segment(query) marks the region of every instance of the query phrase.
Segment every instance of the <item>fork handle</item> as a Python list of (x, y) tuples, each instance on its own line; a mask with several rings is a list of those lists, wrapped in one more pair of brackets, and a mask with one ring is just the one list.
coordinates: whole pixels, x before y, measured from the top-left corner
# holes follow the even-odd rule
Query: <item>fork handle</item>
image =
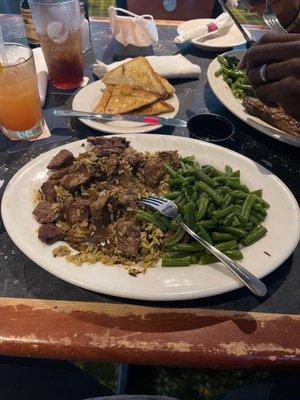
[(197, 241), (203, 245), (210, 252), (227, 266), (249, 289), (253, 293), (258, 296), (262, 297), (266, 295), (267, 289), (263, 282), (243, 267), (238, 263), (231, 259), (223, 253), (206, 241), (200, 237), (183, 222), (180, 218), (175, 218), (176, 222), (190, 235)]

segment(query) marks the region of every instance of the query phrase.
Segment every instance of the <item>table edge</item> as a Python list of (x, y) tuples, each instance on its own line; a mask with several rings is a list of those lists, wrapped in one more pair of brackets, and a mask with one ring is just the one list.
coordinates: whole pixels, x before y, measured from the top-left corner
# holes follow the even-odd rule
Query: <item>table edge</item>
[(12, 298), (0, 298), (0, 310), (2, 318), (0, 324), (0, 354), (12, 356), (81, 360), (120, 362), (138, 364), (227, 369), (291, 367), (300, 366), (300, 339), (298, 333), (300, 329), (300, 315), (293, 315), (186, 308), (165, 308), (105, 303)]

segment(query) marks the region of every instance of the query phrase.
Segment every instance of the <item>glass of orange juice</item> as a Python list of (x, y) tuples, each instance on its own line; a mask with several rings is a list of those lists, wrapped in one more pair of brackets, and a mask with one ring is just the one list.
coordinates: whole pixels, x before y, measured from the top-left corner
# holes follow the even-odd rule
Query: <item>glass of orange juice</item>
[(16, 43), (4, 43), (4, 47), (7, 60), (3, 60), (0, 53), (0, 128), (7, 137), (13, 140), (26, 140), (38, 137), (43, 131), (43, 120), (38, 90), (37, 76), (32, 52), (29, 47)]

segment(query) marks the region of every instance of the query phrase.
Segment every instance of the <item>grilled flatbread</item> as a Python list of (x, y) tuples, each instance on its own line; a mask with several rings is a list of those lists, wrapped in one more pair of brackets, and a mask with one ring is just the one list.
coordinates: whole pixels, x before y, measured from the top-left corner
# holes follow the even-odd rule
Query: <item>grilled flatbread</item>
[(166, 113), (174, 111), (174, 107), (166, 102), (161, 100), (158, 101), (149, 105), (144, 106), (138, 109), (131, 112), (131, 114), (136, 115), (156, 115), (164, 113)]
[(107, 105), (109, 101), (113, 91), (113, 86), (108, 86), (103, 92), (102, 96), (100, 100), (96, 106), (93, 111), (97, 113), (104, 113)]
[(162, 98), (166, 98), (168, 94), (164, 84), (161, 79), (157, 75), (153, 69), (148, 61), (143, 57), (137, 57), (132, 60), (126, 63), (122, 64), (116, 68), (110, 71), (104, 76), (103, 81), (106, 85), (126, 85), (134, 89), (139, 89), (143, 90), (157, 94)]
[(117, 86), (112, 86), (111, 90), (111, 94), (107, 104), (104, 110), (105, 113), (114, 114), (127, 113), (133, 110), (138, 109), (146, 105), (153, 103), (159, 99), (159, 95), (154, 93), (150, 93), (142, 90), (136, 90), (129, 87), (125, 85), (119, 85)]
[(168, 94), (168, 96), (170, 96), (174, 94), (175, 92), (175, 88), (169, 83), (167, 79), (157, 74), (156, 74), (157, 76), (160, 80), (164, 86)]

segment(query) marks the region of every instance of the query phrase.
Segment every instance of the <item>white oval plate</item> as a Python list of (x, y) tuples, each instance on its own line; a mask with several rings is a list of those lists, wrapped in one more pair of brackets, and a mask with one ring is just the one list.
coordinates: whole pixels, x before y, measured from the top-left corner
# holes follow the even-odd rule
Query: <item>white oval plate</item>
[[(157, 125), (133, 122), (129, 121), (122, 121), (104, 122), (94, 121), (83, 118), (79, 120), (86, 125), (96, 130), (108, 133), (119, 133), (123, 134), (134, 133), (146, 133), (160, 128), (163, 125)], [(98, 80), (81, 89), (74, 97), (72, 105), (73, 110), (78, 111), (85, 111), (92, 112), (102, 96), (102, 90), (106, 88), (106, 85), (100, 80)], [(174, 118), (179, 110), (179, 103), (178, 98), (175, 94), (165, 101), (173, 106), (174, 110), (173, 112), (161, 114), (161, 116), (168, 118)]]
[[(38, 187), (45, 179), (47, 174), (46, 166), (52, 157), (62, 148), (68, 149), (76, 155), (85, 150), (81, 145), (85, 140), (65, 145), (45, 153), (25, 165), (10, 181), (3, 196), (2, 205), (2, 218), (8, 234), (18, 247), (33, 261), (55, 276), (73, 284), (96, 292), (133, 299), (162, 301), (192, 299), (210, 296), (230, 291), (242, 286), (221, 263), (203, 266), (193, 266), (182, 268), (165, 268), (158, 266), (148, 269), (146, 273), (133, 277), (129, 275), (127, 270), (121, 266), (109, 266), (101, 264), (86, 264), (80, 267), (74, 265), (59, 257), (54, 259), (51, 250), (58, 245), (48, 246), (39, 241), (36, 231), (39, 225), (32, 216), (33, 204), (33, 189)], [(270, 273), (283, 263), (293, 251), (299, 239), (300, 222), (298, 205), (292, 194), (283, 182), (263, 167), (240, 154), (219, 146), (197, 140), (173, 136), (136, 134), (126, 136), (134, 148), (140, 151), (178, 150), (182, 156), (194, 155), (201, 164), (212, 164), (221, 169), (228, 163), (235, 170), (240, 168), (242, 181), (252, 189), (263, 188), (265, 198), (271, 205), (264, 225), (268, 228), (268, 233), (264, 238), (253, 245), (244, 249), (244, 260), (240, 263), (260, 278)]]
[[(215, 74), (219, 69), (220, 65), (216, 57), (209, 66), (207, 73), (208, 81), (212, 90), (221, 103), (238, 118), (249, 125), (267, 135), (273, 138), (300, 148), (300, 139), (294, 136), (276, 128), (258, 118), (247, 113), (242, 104), (241, 100), (234, 97), (230, 88), (223, 79), (222, 76), (216, 77)], [(223, 54), (235, 56), (241, 59), (245, 53), (244, 49), (240, 51), (231, 51)]]
[[(209, 35), (200, 39), (192, 39), (191, 42), (192, 44), (201, 49), (212, 51), (223, 51), (233, 47), (242, 45), (246, 43), (245, 39), (234, 23), (231, 27), (221, 34), (217, 32)], [(193, 19), (195, 20), (190, 20), (183, 23), (176, 28), (179, 35), (186, 31), (192, 29), (202, 26), (206, 25), (214, 21), (213, 19)], [(251, 39), (251, 33), (245, 29), (245, 30)]]

